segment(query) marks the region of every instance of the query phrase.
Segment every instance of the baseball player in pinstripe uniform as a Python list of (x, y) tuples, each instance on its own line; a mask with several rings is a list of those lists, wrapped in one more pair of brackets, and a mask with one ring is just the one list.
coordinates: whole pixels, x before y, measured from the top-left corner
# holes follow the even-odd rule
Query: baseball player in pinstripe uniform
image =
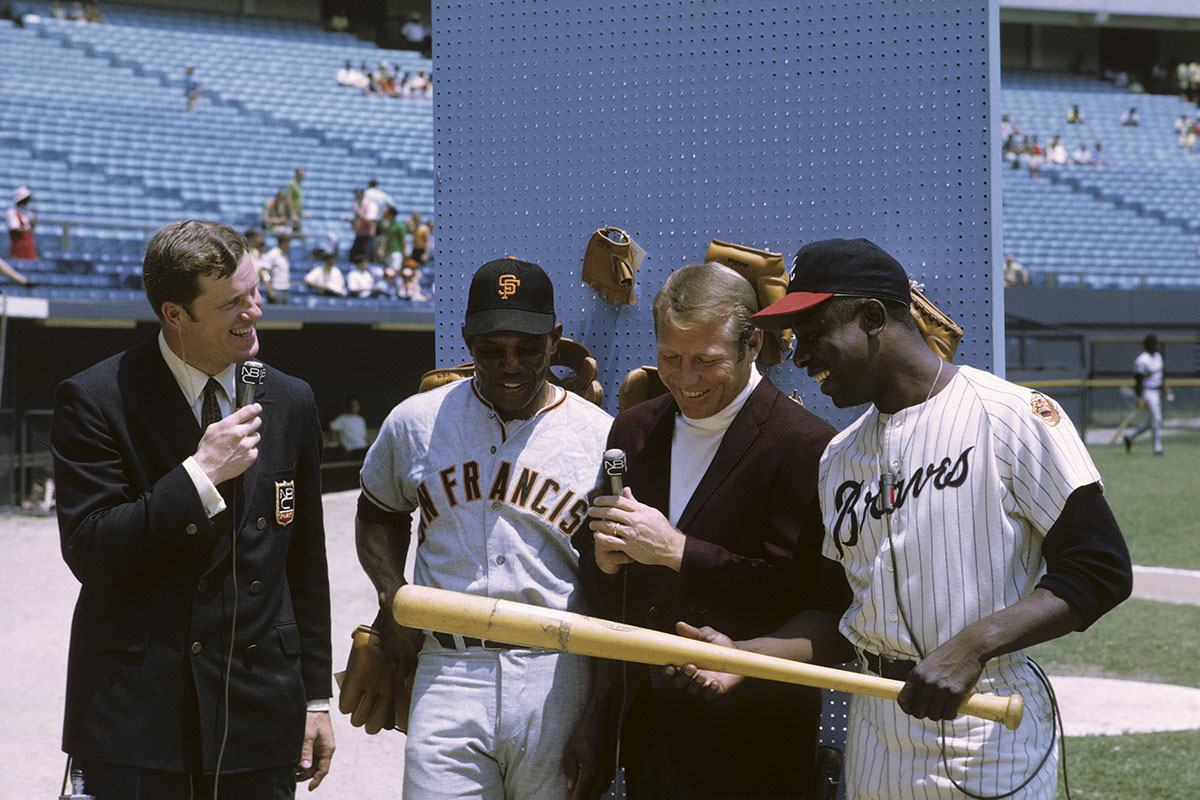
[[(390, 413), (364, 461), (357, 523), (360, 559), (388, 612), (403, 578), (412, 510), (421, 511), (413, 582), (417, 584), (572, 611), (581, 611), (576, 583), (579, 559), (570, 538), (586, 521), (589, 493), (596, 488), (611, 417), (598, 407), (546, 381), (562, 327), (555, 319), (551, 281), (538, 265), (504, 258), (480, 267), (471, 284), (463, 334), (475, 363), (475, 376), (404, 400)], [(403, 795), (407, 800), (457, 798), (565, 798), (567, 794), (562, 758), (566, 739), (577, 725), (590, 689), (590, 666), (582, 656), (522, 648), (455, 635), (401, 629), (383, 625), (385, 645), (403, 662), (410, 662), (419, 648), (406, 745)]]
[[(1051, 703), (1022, 648), (1085, 628), (1127, 596), (1133, 583), (1127, 548), (1102, 494), (1099, 476), (1072, 423), (1051, 399), (973, 368), (945, 363), (927, 348), (909, 313), (910, 283), (901, 265), (871, 241), (838, 239), (810, 243), (798, 252), (787, 296), (755, 316), (754, 323), (768, 329), (791, 327), (796, 335), (795, 361), (840, 408), (870, 403), (866, 413), (832, 440), (822, 457), (818, 491), (826, 532), (824, 554), (842, 564), (855, 595), (838, 628), (857, 650), (864, 670), (906, 682), (897, 702), (855, 695), (851, 701), (846, 764), (847, 796), (862, 800), (986, 797), (1054, 798), (1056, 782)], [(955, 715), (960, 702), (972, 691), (1022, 695), (1027, 703), (1024, 723), (1013, 733), (996, 723)], [(802, 659), (807, 651), (806, 632), (787, 626), (771, 637), (738, 646)], [(714, 692), (728, 689), (730, 677), (684, 668), (694, 687)], [(720, 640), (711, 630), (695, 634)]]

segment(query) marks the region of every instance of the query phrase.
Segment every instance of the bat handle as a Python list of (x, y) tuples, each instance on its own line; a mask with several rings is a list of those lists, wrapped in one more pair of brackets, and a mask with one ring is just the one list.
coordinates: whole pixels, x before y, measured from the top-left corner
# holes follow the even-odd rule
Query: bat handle
[(1007, 696), (976, 694), (967, 698), (960, 708), (958, 712), (1002, 723), (1010, 730), (1016, 730), (1020, 725), (1023, 715), (1023, 697), (1019, 694), (1014, 694)]

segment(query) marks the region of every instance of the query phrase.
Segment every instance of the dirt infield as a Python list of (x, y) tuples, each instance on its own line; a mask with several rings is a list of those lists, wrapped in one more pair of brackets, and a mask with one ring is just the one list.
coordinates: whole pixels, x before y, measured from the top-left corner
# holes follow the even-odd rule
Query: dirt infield
[[(0, 798), (56, 798), (66, 764), (59, 745), (68, 635), (78, 584), (61, 559), (54, 517), (0, 516), (0, 547), (7, 556), (0, 565), (0, 603), (6, 623), (0, 668), (5, 679), (0, 690), (0, 704), (8, 713), (0, 744), (10, 766), (0, 771)], [(1069, 735), (1120, 733), (1126, 730), (1172, 730), (1200, 727), (1200, 690), (1124, 681), (1053, 677)], [(315, 797), (394, 800), (400, 795), (404, 737), (388, 732), (372, 737), (349, 725), (347, 716), (333, 713), (337, 748), (331, 773)], [(354, 546), (353, 525), (356, 491), (325, 495), (327, 546), (330, 569), (335, 670), (345, 666), (352, 628), (375, 617), (373, 589), (359, 567)], [(1135, 596), (1166, 602), (1200, 603), (1200, 572), (1135, 567)]]

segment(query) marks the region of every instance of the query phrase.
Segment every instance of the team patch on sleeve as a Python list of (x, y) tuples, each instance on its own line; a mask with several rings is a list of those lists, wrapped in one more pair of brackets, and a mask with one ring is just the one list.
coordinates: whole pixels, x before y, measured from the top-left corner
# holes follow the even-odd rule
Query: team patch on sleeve
[(1060, 422), (1061, 416), (1055, 404), (1046, 396), (1035, 391), (1031, 396), (1031, 410), (1034, 415), (1038, 417), (1046, 424), (1050, 427), (1054, 427)]

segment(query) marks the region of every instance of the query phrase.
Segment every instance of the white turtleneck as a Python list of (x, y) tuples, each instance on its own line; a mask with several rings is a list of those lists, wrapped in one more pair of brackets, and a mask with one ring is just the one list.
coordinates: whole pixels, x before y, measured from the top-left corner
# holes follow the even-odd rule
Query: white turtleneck
[(676, 413), (672, 441), (670, 468), (669, 521), (672, 525), (677, 525), (678, 520), (712, 461), (728, 428), (762, 378), (756, 367), (752, 364), (747, 385), (727, 406), (709, 417), (698, 419), (689, 419), (680, 413)]

